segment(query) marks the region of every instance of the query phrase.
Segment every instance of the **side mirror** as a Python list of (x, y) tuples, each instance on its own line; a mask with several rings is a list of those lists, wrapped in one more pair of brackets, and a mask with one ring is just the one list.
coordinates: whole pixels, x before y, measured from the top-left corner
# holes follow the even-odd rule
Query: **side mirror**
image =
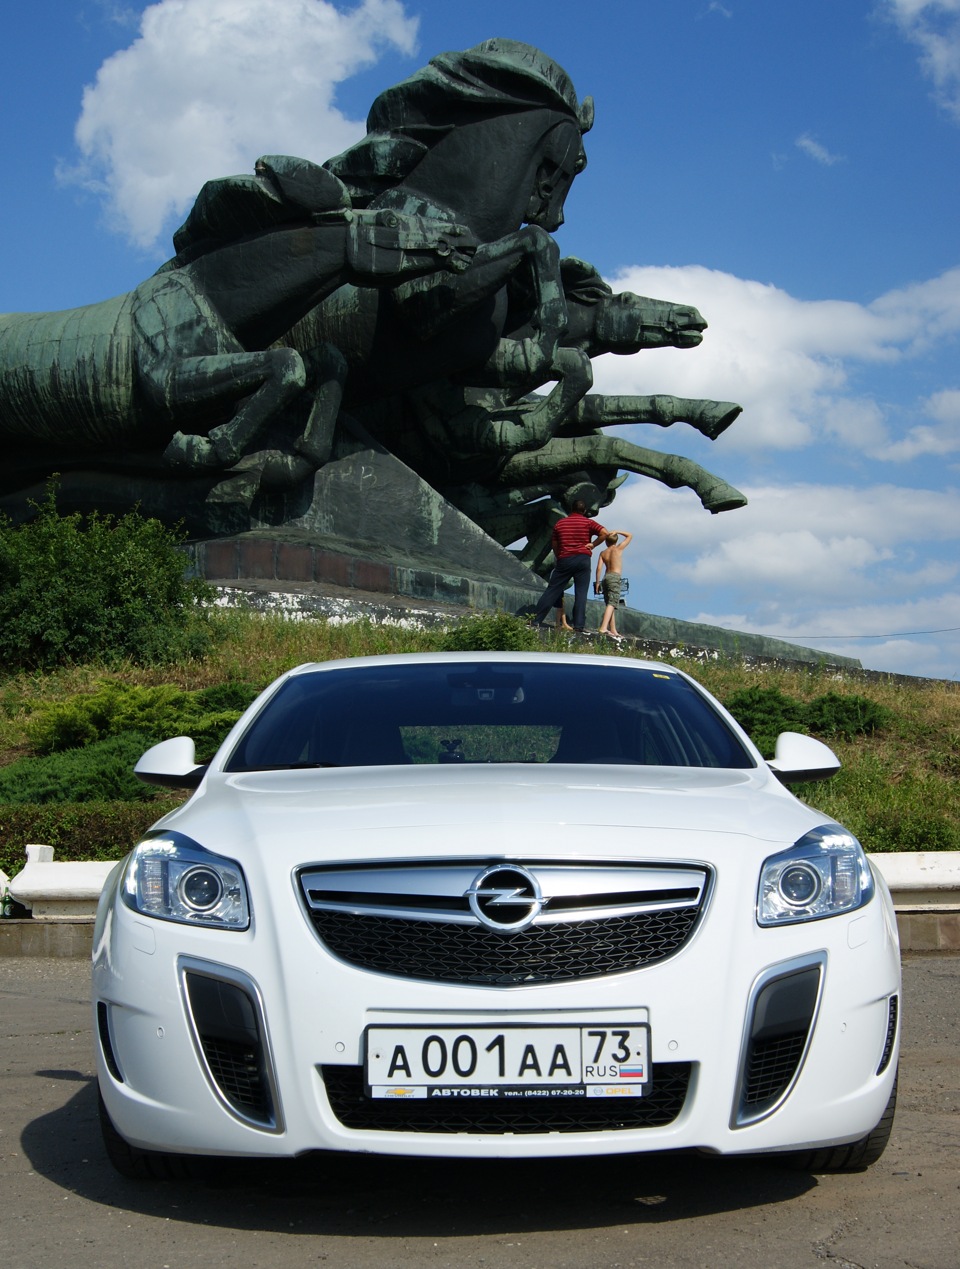
[(193, 789), (199, 785), (206, 770), (206, 765), (197, 765), (195, 744), (192, 738), (180, 736), (162, 742), (150, 748), (143, 754), (134, 767), (134, 774), (146, 783), (162, 787)]
[(775, 757), (767, 763), (781, 781), (788, 783), (816, 781), (828, 778), (836, 774), (841, 768), (840, 761), (829, 747), (810, 736), (793, 732), (784, 732), (778, 736), (775, 749)]

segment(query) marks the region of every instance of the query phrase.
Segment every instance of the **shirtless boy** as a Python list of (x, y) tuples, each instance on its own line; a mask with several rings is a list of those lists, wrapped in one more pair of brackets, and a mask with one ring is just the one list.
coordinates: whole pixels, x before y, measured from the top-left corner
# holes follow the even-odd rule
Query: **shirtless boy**
[[(621, 637), (617, 631), (615, 617), (620, 598), (622, 576), (621, 567), (622, 554), (632, 540), (632, 534), (624, 531), (615, 531), (607, 534), (604, 540), (605, 548), (599, 555), (596, 568), (595, 593), (600, 594), (602, 590), (606, 605), (599, 629), (599, 634), (607, 634), (612, 638), (619, 641)], [(605, 571), (601, 582), (601, 565)]]

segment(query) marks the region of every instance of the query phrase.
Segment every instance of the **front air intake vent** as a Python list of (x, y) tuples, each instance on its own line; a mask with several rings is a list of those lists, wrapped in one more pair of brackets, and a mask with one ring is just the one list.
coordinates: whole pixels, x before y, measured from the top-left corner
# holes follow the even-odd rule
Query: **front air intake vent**
[(279, 1105), (258, 994), (253, 985), (242, 976), (220, 967), (200, 967), (200, 961), (182, 965), (182, 979), (193, 1036), (205, 1073), (222, 1103), (243, 1122), (272, 1131), (280, 1131)]
[(732, 1127), (739, 1127), (756, 1122), (773, 1112), (783, 1103), (798, 1078), (809, 1044), (820, 996), (824, 964), (818, 956), (769, 970), (755, 985), (748, 1005), (746, 1030), (741, 1058), (738, 1092)]
[(110, 1074), (119, 1083), (123, 1083), (123, 1076), (118, 1065), (112, 1043), (109, 1024), (109, 1007), (104, 1001), (98, 1001), (96, 1009), (98, 1034), (105, 1063)]

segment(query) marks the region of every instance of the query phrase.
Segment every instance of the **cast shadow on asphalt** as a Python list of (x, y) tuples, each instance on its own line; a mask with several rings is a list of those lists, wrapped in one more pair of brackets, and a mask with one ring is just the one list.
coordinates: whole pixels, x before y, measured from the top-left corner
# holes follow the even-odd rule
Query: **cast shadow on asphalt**
[(37, 1075), (84, 1083), (63, 1107), (27, 1124), (20, 1143), (36, 1174), (89, 1201), (156, 1217), (226, 1229), (349, 1237), (437, 1237), (603, 1228), (625, 1222), (655, 1224), (774, 1204), (798, 1197), (816, 1186), (816, 1178), (757, 1160), (716, 1159), (689, 1153), (514, 1161), (461, 1161), (320, 1154), (289, 1161), (254, 1162), (218, 1159), (200, 1160), (197, 1178), (189, 1182), (133, 1182), (120, 1177), (108, 1163), (100, 1138), (95, 1081), (77, 1071), (45, 1071)]

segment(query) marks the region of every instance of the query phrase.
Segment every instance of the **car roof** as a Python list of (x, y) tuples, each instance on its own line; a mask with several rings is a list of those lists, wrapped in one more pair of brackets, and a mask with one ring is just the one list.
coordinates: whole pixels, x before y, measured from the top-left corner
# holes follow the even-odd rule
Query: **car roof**
[(509, 651), (486, 651), (458, 652), (424, 652), (377, 655), (301, 664), (287, 672), (291, 675), (328, 671), (332, 669), (419, 664), (475, 664), (479, 662), (500, 663), (515, 663), (566, 666), (600, 666), (647, 670), (687, 678), (686, 673), (671, 665), (656, 661), (601, 654)]

